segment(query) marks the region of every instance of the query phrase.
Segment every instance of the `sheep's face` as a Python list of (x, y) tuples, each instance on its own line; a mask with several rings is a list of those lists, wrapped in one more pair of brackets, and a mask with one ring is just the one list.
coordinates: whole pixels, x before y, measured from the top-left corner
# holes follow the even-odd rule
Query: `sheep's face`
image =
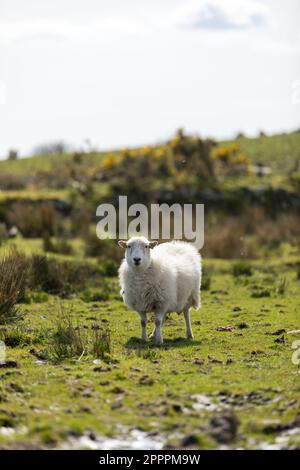
[(157, 241), (150, 241), (143, 237), (134, 237), (127, 241), (128, 242), (121, 240), (118, 242), (120, 246), (126, 248), (125, 257), (128, 265), (137, 270), (143, 270), (148, 268), (151, 262), (151, 248), (157, 245)]

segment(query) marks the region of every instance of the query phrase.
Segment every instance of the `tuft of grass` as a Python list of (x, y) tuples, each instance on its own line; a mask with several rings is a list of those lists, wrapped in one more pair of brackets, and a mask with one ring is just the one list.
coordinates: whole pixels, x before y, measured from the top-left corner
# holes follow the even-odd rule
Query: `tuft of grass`
[(107, 360), (111, 352), (111, 341), (110, 332), (108, 329), (104, 330), (97, 328), (93, 328), (92, 332), (91, 345), (91, 352), (94, 357), (99, 358), (103, 360)]
[(25, 289), (27, 272), (28, 270), (28, 263), (24, 255), (20, 254), (14, 248), (0, 260), (0, 324), (3, 324), (19, 320), (23, 316), (17, 305), (18, 302), (23, 298)]
[(65, 359), (69, 359), (81, 357), (86, 352), (87, 346), (87, 339), (86, 334), (80, 326), (75, 324), (69, 311), (63, 309), (61, 305), (60, 306), (59, 313), (54, 321), (54, 329), (50, 337), (50, 342), (48, 350), (49, 355), (53, 360), (58, 362)]
[(240, 261), (235, 263), (232, 268), (232, 273), (234, 277), (245, 276), (251, 276), (253, 273), (252, 269), (250, 264), (244, 261)]
[(103, 283), (101, 287), (102, 288), (97, 288), (97, 290), (89, 288), (85, 289), (81, 294), (80, 296), (83, 301), (89, 303), (87, 302), (92, 302), (105, 301), (109, 299), (109, 295), (108, 286), (106, 283)]
[(209, 290), (211, 285), (211, 275), (206, 268), (203, 272), (201, 282), (201, 290)]
[(9, 327), (6, 327), (0, 330), (0, 338), (3, 342), (4, 340), (5, 345), (14, 348), (19, 346), (21, 347), (30, 344), (31, 340), (31, 337), (27, 330), (22, 326), (18, 325), (13, 325), (8, 328)]
[(280, 295), (283, 295), (286, 291), (288, 286), (288, 282), (286, 277), (284, 276), (280, 278), (279, 279), (276, 288), (276, 293)]

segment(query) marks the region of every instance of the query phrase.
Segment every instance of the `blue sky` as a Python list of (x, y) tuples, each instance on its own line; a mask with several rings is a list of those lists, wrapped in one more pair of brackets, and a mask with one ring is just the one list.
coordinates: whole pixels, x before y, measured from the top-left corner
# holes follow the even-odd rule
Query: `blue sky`
[(260, 130), (274, 132), (300, 127), (300, 5), (298, 0), (167, 0), (54, 0), (50, 1), (30, 0), (0, 0), (0, 158), (5, 156), (9, 148), (17, 148), (22, 155), (28, 155), (36, 144), (62, 139), (80, 149), (88, 137), (94, 146), (103, 149), (157, 142), (166, 139), (179, 127), (204, 136), (230, 137), (241, 131), (253, 136)]

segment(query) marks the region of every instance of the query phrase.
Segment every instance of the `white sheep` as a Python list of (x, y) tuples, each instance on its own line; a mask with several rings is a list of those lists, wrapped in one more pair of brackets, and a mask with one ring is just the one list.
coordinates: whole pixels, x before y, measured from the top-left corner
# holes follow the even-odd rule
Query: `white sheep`
[(121, 294), (126, 305), (139, 313), (141, 319), (142, 335), (142, 340), (147, 341), (147, 313), (154, 312), (155, 327), (152, 334), (155, 344), (159, 345), (163, 344), (162, 327), (167, 313), (172, 312), (183, 313), (185, 318), (187, 338), (193, 339), (190, 318), (190, 307), (192, 306), (197, 310), (200, 306), (201, 258), (195, 247), (188, 243), (179, 241), (168, 242), (157, 245), (157, 241), (149, 241), (144, 237), (134, 237), (127, 241), (119, 240), (119, 246), (126, 248), (125, 257), (119, 269), (119, 278), (121, 289)]

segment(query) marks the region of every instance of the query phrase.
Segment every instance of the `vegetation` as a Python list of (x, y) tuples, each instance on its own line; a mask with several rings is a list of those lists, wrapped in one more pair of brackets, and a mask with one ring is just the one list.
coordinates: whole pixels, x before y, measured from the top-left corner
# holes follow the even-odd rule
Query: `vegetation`
[[(66, 148), (40, 146), (40, 156), (0, 162), (0, 340), (6, 344), (6, 358), (0, 365), (0, 448), (58, 448), (105, 447), (107, 437), (116, 448), (120, 439), (130, 448), (139, 435), (149, 446), (219, 448), (267, 448), (273, 445), (283, 448), (299, 447), (300, 443), (296, 430), (299, 426), (299, 364), (292, 358), (299, 335), (300, 271), (300, 222), (299, 165), (300, 133), (295, 133), (252, 139), (240, 137), (234, 141), (218, 143), (179, 131), (168, 142), (158, 145), (112, 152), (65, 153)], [(183, 318), (174, 314), (168, 316), (164, 329), (165, 345), (160, 348), (139, 342), (140, 322), (137, 315), (127, 310), (120, 298), (117, 273), (122, 254), (114, 241), (97, 239), (95, 232), (95, 209), (102, 201), (114, 202), (119, 194), (126, 194), (134, 202), (205, 202), (206, 217), (201, 311), (192, 313), (194, 341), (185, 340)]]

